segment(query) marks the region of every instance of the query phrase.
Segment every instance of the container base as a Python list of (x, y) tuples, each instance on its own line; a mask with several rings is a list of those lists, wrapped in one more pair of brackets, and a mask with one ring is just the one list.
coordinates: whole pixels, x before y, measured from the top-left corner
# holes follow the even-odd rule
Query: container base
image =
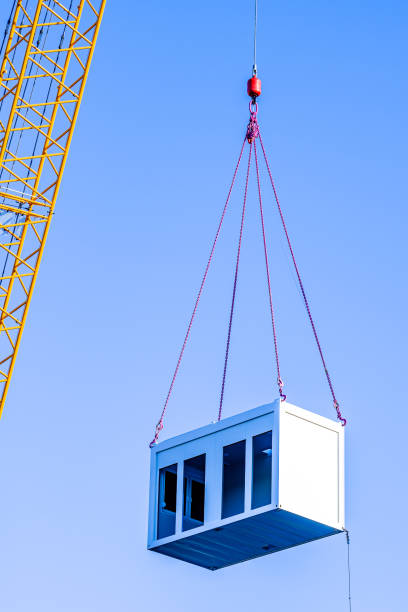
[(238, 563), (300, 545), (315, 540), (340, 533), (340, 530), (308, 519), (281, 509), (276, 509), (237, 521), (173, 541), (150, 549), (156, 552), (212, 570), (220, 569)]

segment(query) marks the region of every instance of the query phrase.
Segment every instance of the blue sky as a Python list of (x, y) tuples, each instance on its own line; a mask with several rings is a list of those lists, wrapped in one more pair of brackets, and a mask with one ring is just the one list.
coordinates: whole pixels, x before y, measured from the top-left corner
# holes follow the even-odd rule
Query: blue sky
[[(278, 607), (280, 611), (340, 612), (346, 609), (346, 546), (342, 535), (213, 573), (145, 551), (150, 441), (163, 402), (249, 116), (245, 85), (252, 66), (252, 3), (243, 0), (197, 3), (108, 1), (106, 11), (49, 238), (0, 429), (0, 608), (6, 612), (127, 612), (155, 607), (171, 612)], [(408, 7), (403, 1), (259, 2), (258, 70), (264, 86), (258, 115), (277, 186), (339, 400), (349, 423), (347, 430), (347, 521), (352, 537), (353, 610), (376, 612), (405, 610), (406, 488), (406, 377), (407, 123), (406, 34)], [(163, 438), (207, 423), (216, 417), (236, 243), (241, 177), (167, 416)], [(254, 184), (252, 176), (225, 400), (226, 416), (271, 400), (277, 396)], [(265, 203), (283, 375), (290, 402), (333, 417), (331, 400), (296, 285), (266, 180)], [(5, 23), (10, 1), (0, 3), (0, 24)]]

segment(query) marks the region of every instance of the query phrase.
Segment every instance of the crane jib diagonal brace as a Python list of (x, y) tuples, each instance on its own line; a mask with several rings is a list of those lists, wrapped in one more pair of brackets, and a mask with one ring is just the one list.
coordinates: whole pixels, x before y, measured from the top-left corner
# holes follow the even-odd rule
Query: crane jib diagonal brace
[(98, 34), (106, 0), (39, 0), (29, 3), (17, 0), (11, 22), (0, 71), (0, 417), (3, 409), (17, 353), (63, 173)]

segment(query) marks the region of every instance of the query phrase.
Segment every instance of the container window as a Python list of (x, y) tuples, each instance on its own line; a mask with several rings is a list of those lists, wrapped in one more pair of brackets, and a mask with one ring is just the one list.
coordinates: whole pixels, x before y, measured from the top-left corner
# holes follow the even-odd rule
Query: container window
[(231, 516), (244, 512), (245, 503), (245, 452), (246, 444), (244, 440), (238, 442), (224, 447), (223, 452), (223, 476), (222, 499), (222, 519)]
[(205, 483), (205, 462), (206, 456), (204, 454), (184, 461), (184, 483), (183, 506), (183, 531), (185, 531), (204, 524)]
[(252, 509), (261, 507), (271, 503), (272, 477), (272, 430), (253, 437), (253, 464), (252, 487)]
[(175, 464), (170, 466), (160, 469), (159, 476), (159, 488), (158, 511), (158, 539), (166, 537), (175, 534), (176, 509), (177, 491), (177, 464)]

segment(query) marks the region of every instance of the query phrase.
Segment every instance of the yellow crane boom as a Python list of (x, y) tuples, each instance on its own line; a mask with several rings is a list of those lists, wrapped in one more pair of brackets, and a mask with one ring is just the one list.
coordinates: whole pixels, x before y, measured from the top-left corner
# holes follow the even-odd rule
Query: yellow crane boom
[(0, 73), (0, 215), (0, 354), (0, 417), (3, 410), (44, 247), (61, 181), (101, 22), (106, 0), (16, 0)]

